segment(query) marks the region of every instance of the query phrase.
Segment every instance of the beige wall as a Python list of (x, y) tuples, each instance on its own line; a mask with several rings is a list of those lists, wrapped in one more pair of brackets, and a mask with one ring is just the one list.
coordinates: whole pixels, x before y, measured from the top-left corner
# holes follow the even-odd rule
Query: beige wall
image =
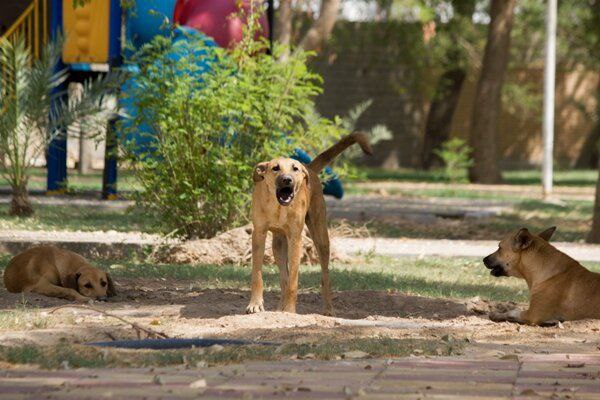
[[(558, 165), (564, 167), (573, 166), (579, 155), (586, 138), (593, 126), (592, 117), (596, 106), (599, 77), (598, 73), (581, 69), (573, 71), (557, 71), (555, 121), (555, 157)], [(540, 164), (542, 156), (542, 139), (541, 135), (542, 117), (541, 113), (543, 69), (527, 69), (513, 70), (508, 73), (508, 80), (519, 85), (527, 84), (540, 95), (537, 104), (532, 109), (513, 109), (506, 103), (501, 116), (499, 142), (503, 165), (508, 167), (535, 164)], [(457, 109), (452, 122), (452, 135), (466, 138), (468, 135), (478, 72), (470, 74), (463, 87)]]

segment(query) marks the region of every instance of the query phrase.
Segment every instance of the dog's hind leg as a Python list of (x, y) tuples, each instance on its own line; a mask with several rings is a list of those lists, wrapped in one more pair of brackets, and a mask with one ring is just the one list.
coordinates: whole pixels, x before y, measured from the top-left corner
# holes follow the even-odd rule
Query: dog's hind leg
[(284, 234), (273, 232), (273, 241), (272, 246), (275, 263), (279, 266), (281, 292), (279, 305), (277, 310), (282, 310), (284, 302), (284, 297), (287, 290), (289, 278), (288, 262), (287, 251), (287, 240)]
[(287, 289), (283, 294), (283, 298), (282, 311), (293, 313), (296, 313), (296, 307), (298, 284), (298, 279), (299, 267), (301, 259), (302, 249), (302, 233), (303, 225), (298, 224), (298, 226), (291, 227), (287, 239), (288, 268), (289, 274), (287, 281)]
[(246, 309), (246, 313), (255, 313), (264, 311), (263, 289), (262, 270), (262, 265), (264, 258), (266, 237), (267, 233), (266, 229), (260, 229), (255, 226), (252, 233), (252, 280), (251, 297), (250, 302)]
[(332, 302), (332, 298), (331, 285), (329, 275), (330, 245), (325, 216), (312, 217), (309, 213), (305, 219), (318, 254), (322, 270), (322, 291), (323, 309), (324, 315), (334, 316), (334, 312)]

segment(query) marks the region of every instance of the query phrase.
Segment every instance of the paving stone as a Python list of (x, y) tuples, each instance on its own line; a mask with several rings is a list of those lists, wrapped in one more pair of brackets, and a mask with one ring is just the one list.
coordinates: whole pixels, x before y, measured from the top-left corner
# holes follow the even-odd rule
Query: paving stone
[[(163, 368), (157, 369), (87, 369), (49, 371), (30, 369), (0, 371), (0, 399), (98, 399), (105, 398), (135, 400), (140, 399), (247, 399), (251, 398), (336, 399), (500, 399), (518, 398), (530, 399), (536, 396), (563, 398), (600, 399), (600, 357), (588, 354), (520, 355), (518, 360), (479, 359), (475, 360), (459, 358), (417, 359), (341, 361), (324, 362), (311, 360), (258, 363), (198, 369)], [(189, 386), (200, 379), (206, 380), (206, 388), (195, 388)], [(566, 368), (569, 362), (586, 363), (582, 368)]]

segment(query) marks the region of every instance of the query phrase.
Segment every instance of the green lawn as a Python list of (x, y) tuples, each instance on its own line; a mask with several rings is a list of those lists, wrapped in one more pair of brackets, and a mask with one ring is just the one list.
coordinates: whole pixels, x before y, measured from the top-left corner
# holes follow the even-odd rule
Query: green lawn
[(522, 227), (527, 227), (534, 232), (542, 231), (551, 226), (559, 226), (552, 240), (558, 241), (579, 242), (584, 241), (586, 236), (590, 229), (593, 211), (593, 203), (589, 201), (566, 200), (563, 205), (550, 204), (539, 200), (521, 200), (515, 202), (511, 210), (495, 216), (476, 218), (452, 219), (444, 219), (440, 218), (433, 222), (427, 223), (420, 223), (405, 219), (384, 218), (368, 221), (366, 225), (372, 236), (420, 238), (479, 240), (499, 240), (505, 235)]
[[(428, 257), (424, 258), (410, 257), (395, 258), (365, 255), (362, 259), (350, 264), (335, 263), (331, 270), (332, 289), (336, 291), (365, 290), (387, 291), (392, 290), (415, 295), (430, 297), (468, 298), (479, 296), (484, 299), (500, 301), (527, 301), (527, 286), (523, 280), (512, 278), (493, 278), (483, 265), (480, 259), (460, 257)], [(114, 278), (140, 278), (151, 279), (158, 278), (170, 281), (181, 281), (199, 288), (224, 289), (250, 289), (251, 270), (248, 266), (180, 265), (165, 265), (131, 262), (120, 262), (116, 264), (108, 261), (96, 260), (94, 264), (110, 272)], [(321, 271), (319, 266), (303, 265), (301, 269), (299, 286), (302, 292), (320, 292)], [(279, 272), (276, 266), (265, 266), (263, 272), (265, 290), (279, 291)], [(10, 258), (3, 255), (0, 259), (0, 270), (4, 269)], [(600, 271), (600, 264), (585, 265), (596, 271)]]
[[(425, 171), (414, 169), (402, 168), (395, 170), (387, 170), (372, 168), (367, 168), (365, 172), (368, 180), (392, 180), (412, 182), (445, 182), (444, 173), (440, 170)], [(595, 186), (598, 174), (598, 170), (556, 170), (554, 177), (554, 181), (557, 186)], [(526, 170), (517, 170), (503, 171), (502, 175), (505, 184), (524, 185), (537, 185), (541, 184), (541, 170), (533, 169)]]
[[(366, 222), (372, 236), (388, 237), (430, 238), (451, 239), (498, 239), (505, 234), (522, 226), (526, 226), (535, 231), (555, 225), (560, 226), (554, 239), (563, 241), (582, 241), (589, 230), (592, 216), (592, 201), (566, 200), (564, 205), (549, 204), (539, 200), (514, 200), (513, 209), (500, 215), (491, 217), (448, 220), (441, 219), (435, 223), (429, 224), (417, 223), (402, 219), (388, 218)], [(135, 231), (158, 233), (158, 228), (142, 210), (135, 208), (129, 210), (78, 206), (57, 206), (39, 205), (35, 207), (36, 213), (32, 218), (19, 218), (8, 215), (8, 204), (0, 205), (0, 229), (26, 230), (103, 231), (115, 230), (120, 232)]]
[[(349, 265), (337, 263), (332, 267), (331, 276), (333, 289), (337, 291), (360, 290), (392, 290), (421, 296), (434, 297), (467, 298), (478, 296), (486, 299), (502, 301), (525, 301), (527, 297), (525, 282), (514, 278), (493, 278), (483, 265), (480, 259), (459, 257), (453, 258), (431, 257), (423, 258), (410, 257), (396, 258), (364, 255), (363, 259)], [(176, 265), (162, 265), (143, 263), (122, 263), (114, 265), (106, 260), (95, 263), (104, 268), (117, 278), (163, 278), (168, 280), (183, 281), (201, 288), (224, 289), (248, 289), (251, 278), (251, 270), (248, 266)], [(300, 277), (300, 291), (320, 291), (321, 270), (319, 266), (303, 265)], [(265, 290), (279, 291), (279, 273), (277, 267), (265, 265), (263, 274)], [(592, 269), (600, 271), (600, 265), (592, 265)]]
[(154, 221), (140, 210), (135, 208), (128, 210), (104, 208), (98, 208), (86, 206), (58, 206), (38, 205), (34, 206), (35, 214), (29, 218), (21, 218), (8, 215), (9, 206), (3, 203), (0, 207), (0, 229), (27, 230), (92, 231), (107, 231), (112, 230), (121, 232), (136, 231), (151, 233), (157, 232), (155, 226), (151, 223)]
[[(94, 171), (89, 174), (81, 175), (75, 170), (68, 170), (68, 183), (69, 191), (73, 192), (92, 191), (100, 191), (102, 188), (102, 171)], [(32, 168), (30, 171), (31, 176), (29, 186), (30, 190), (46, 190), (46, 170), (43, 168)], [(131, 172), (127, 170), (120, 170), (118, 173), (118, 190), (129, 191), (137, 190), (139, 188), (135, 181), (135, 179)], [(0, 176), (0, 187), (9, 188), (8, 182), (4, 177)]]
[(439, 356), (448, 356), (460, 354), (464, 345), (463, 341), (456, 340), (400, 339), (380, 336), (372, 338), (358, 338), (350, 340), (341, 340), (334, 338), (304, 344), (292, 343), (277, 344), (266, 346), (228, 346), (218, 351), (200, 349), (155, 351), (149, 350), (126, 350), (92, 347), (79, 344), (66, 343), (50, 346), (25, 345), (21, 346), (0, 346), (0, 361), (11, 364), (37, 365), (45, 369), (58, 369), (66, 364), (71, 368), (141, 368), (175, 366), (190, 368), (255, 361), (273, 361), (285, 359), (310, 357), (310, 359), (331, 360), (351, 351), (365, 351), (371, 358), (389, 358), (406, 357), (418, 350), (420, 355)]

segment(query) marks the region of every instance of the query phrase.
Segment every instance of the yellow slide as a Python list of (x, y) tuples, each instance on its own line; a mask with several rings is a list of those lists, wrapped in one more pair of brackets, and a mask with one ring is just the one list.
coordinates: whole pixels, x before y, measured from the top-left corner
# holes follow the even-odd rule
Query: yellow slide
[(73, 7), (73, 0), (63, 0), (63, 26), (65, 38), (65, 43), (63, 49), (63, 62), (70, 64), (73, 63), (104, 63), (108, 62), (109, 54), (109, 34), (110, 2), (107, 0), (92, 0), (82, 6)]

